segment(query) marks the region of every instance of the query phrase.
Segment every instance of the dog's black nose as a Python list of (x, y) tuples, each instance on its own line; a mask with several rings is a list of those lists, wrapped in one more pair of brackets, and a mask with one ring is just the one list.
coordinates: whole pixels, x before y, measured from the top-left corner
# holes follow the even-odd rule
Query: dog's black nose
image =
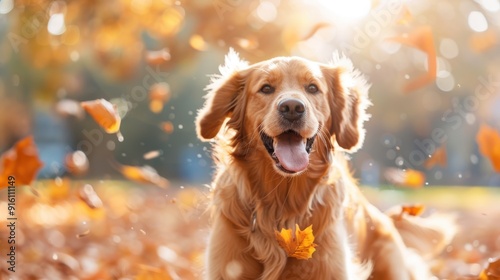
[(285, 99), (279, 102), (278, 107), (278, 109), (281, 115), (286, 119), (290, 121), (294, 121), (299, 119), (304, 115), (305, 111), (305, 104), (301, 101), (297, 99), (292, 98), (290, 99)]

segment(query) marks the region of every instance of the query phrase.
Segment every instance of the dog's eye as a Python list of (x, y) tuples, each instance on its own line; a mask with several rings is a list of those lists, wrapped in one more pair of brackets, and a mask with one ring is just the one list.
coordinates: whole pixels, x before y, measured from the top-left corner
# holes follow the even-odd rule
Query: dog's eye
[(317, 93), (319, 91), (318, 87), (314, 84), (310, 84), (306, 87), (306, 91), (309, 93)]
[(261, 92), (265, 94), (270, 94), (274, 93), (275, 89), (275, 88), (267, 84), (261, 87), (263, 88), (260, 89), (260, 93)]

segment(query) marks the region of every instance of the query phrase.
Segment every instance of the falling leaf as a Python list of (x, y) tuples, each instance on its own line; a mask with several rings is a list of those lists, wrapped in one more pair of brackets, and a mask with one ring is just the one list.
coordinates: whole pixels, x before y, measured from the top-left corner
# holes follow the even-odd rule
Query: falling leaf
[(148, 152), (143, 155), (143, 158), (147, 160), (150, 160), (155, 158), (161, 155), (162, 153), (162, 151), (160, 150), (154, 150), (149, 152)]
[(170, 98), (171, 94), (170, 93), (170, 87), (167, 83), (163, 82), (160, 82), (155, 84), (151, 86), (149, 94), (150, 106), (150, 110), (155, 113), (160, 113), (163, 109), (164, 104), (168, 102)]
[(35, 178), (39, 170), (43, 165), (38, 155), (38, 151), (32, 135), (20, 140), (10, 149), (5, 152), (0, 158), (0, 187), (7, 187), (7, 182), (12, 181), (8, 179), (11, 175), (15, 180), (15, 186), (26, 185), (30, 185)]
[(414, 204), (412, 205), (402, 205), (401, 214), (402, 215), (405, 213), (412, 216), (420, 216), (423, 212), (425, 210), (425, 206), (422, 204)]
[(64, 117), (71, 116), (77, 117), (78, 119), (82, 119), (84, 116), (84, 112), (80, 103), (74, 100), (67, 99), (63, 99), (59, 101), (58, 101), (56, 105), (55, 104), (55, 109), (58, 114)]
[(114, 105), (108, 101), (104, 99), (98, 99), (96, 100), (81, 102), (81, 105), (106, 132), (111, 134), (119, 131), (121, 120)]
[(498, 36), (496, 31), (490, 30), (486, 30), (488, 31), (478, 33), (474, 32), (469, 39), (469, 44), (472, 50), (477, 53), (482, 53), (488, 51), (498, 43)]
[(496, 280), (500, 279), (500, 258), (496, 257), (498, 258), (490, 258), (488, 261), (488, 265), (481, 273), (478, 280)]
[(409, 46), (420, 50), (426, 53), (427, 57), (428, 72), (405, 85), (404, 90), (406, 92), (410, 92), (425, 86), (431, 83), (436, 79), (437, 69), (437, 58), (432, 29), (430, 26), (421, 26), (416, 29), (410, 33), (395, 37), (389, 39), (389, 40), (404, 44)]
[(79, 193), (78, 193), (81, 200), (85, 202), (91, 209), (94, 209), (101, 208), (103, 205), (102, 201), (95, 191), (91, 184), (85, 184), (79, 189)]
[(433, 155), (424, 162), (424, 167), (428, 169), (430, 169), (434, 167), (435, 166), (440, 166), (444, 168), (447, 166), (447, 158), (446, 145), (440, 146), (442, 147), (437, 148)]
[(160, 124), (160, 128), (167, 133), (170, 134), (173, 132), (174, 128), (174, 127), (172, 123), (173, 122), (167, 121), (165, 122), (163, 122)]
[(145, 57), (148, 64), (153, 65), (159, 65), (163, 64), (171, 59), (171, 56), (168, 49), (165, 48), (157, 51), (147, 51)]
[(148, 183), (156, 185), (160, 187), (165, 188), (169, 186), (169, 181), (165, 178), (161, 177), (153, 167), (147, 165), (140, 167), (135, 166), (121, 165), (120, 170), (123, 175), (127, 178), (141, 183)]
[(306, 260), (312, 258), (312, 254), (316, 251), (315, 247), (317, 246), (314, 242), (314, 237), (312, 227), (311, 225), (303, 230), (300, 230), (298, 223), (295, 227), (295, 234), (292, 234), (292, 229), (281, 229), (281, 233), (275, 230), (275, 236), (279, 244), (285, 251), (289, 257)]
[(399, 186), (406, 187), (415, 188), (419, 188), (423, 186), (426, 178), (424, 173), (413, 169), (409, 169), (403, 170), (396, 168), (388, 168), (384, 173), (385, 178), (391, 183)]
[(488, 125), (482, 124), (476, 136), (476, 140), (478, 144), (480, 153), (485, 157), (489, 159), (495, 171), (500, 172), (500, 133)]
[(71, 174), (76, 175), (80, 175), (84, 174), (88, 171), (89, 167), (89, 162), (87, 157), (84, 152), (80, 151), (76, 151), (66, 155), (65, 160), (65, 164), (66, 168)]

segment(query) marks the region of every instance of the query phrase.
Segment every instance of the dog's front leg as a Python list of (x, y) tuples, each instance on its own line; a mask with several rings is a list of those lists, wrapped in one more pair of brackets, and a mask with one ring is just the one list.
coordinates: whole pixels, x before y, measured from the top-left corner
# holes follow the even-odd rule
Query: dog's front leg
[(248, 251), (248, 245), (246, 240), (240, 236), (226, 217), (219, 213), (214, 218), (213, 230), (211, 234), (207, 253), (206, 268), (206, 280), (253, 280), (258, 279), (261, 274), (263, 269), (261, 264), (251, 257)]
[[(369, 275), (369, 268), (359, 264), (355, 259), (348, 237), (344, 219), (339, 219), (334, 222), (333, 229), (329, 234), (324, 237), (324, 241), (318, 240), (318, 244), (322, 243), (326, 245), (324, 249), (326, 252), (321, 256), (322, 258), (315, 276), (321, 277), (321, 275), (327, 276), (322, 279), (349, 280), (367, 279)], [(319, 252), (320, 248), (317, 249)]]

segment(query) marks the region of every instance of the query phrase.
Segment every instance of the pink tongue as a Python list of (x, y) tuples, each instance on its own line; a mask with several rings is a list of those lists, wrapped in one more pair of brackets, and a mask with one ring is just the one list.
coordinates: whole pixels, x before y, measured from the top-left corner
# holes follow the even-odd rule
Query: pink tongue
[(304, 171), (307, 167), (309, 162), (309, 156), (306, 150), (305, 144), (302, 138), (296, 134), (290, 133), (285, 133), (275, 138), (276, 144), (275, 149), (275, 153), (281, 164), (283, 168), (289, 171), (296, 172)]

